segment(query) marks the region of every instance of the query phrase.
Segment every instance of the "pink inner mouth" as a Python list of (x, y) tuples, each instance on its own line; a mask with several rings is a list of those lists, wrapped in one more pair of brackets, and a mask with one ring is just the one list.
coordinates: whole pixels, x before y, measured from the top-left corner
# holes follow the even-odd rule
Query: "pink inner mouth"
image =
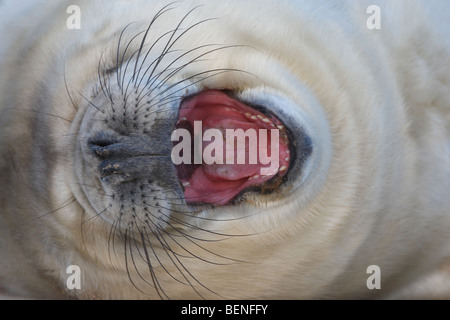
[[(218, 205), (226, 204), (242, 191), (247, 188), (265, 184), (270, 180), (281, 180), (288, 170), (290, 157), (289, 150), (289, 144), (285, 127), (274, 115), (268, 116), (236, 100), (221, 91), (209, 90), (203, 92), (184, 101), (180, 107), (179, 120), (176, 127), (187, 129), (193, 135), (194, 121), (201, 121), (203, 134), (206, 130), (213, 128), (221, 130), (223, 134), (223, 164), (207, 164), (203, 160), (202, 164), (183, 164), (177, 165), (177, 174), (184, 187), (184, 193), (187, 203), (206, 203)], [(278, 130), (278, 146), (275, 150), (279, 152), (275, 170), (265, 175), (261, 175), (261, 169), (271, 167), (270, 163), (262, 164), (260, 160), (260, 140), (257, 134), (257, 143), (258, 156), (255, 164), (250, 164), (249, 142), (246, 138), (245, 149), (237, 150), (238, 144), (234, 142), (235, 151), (233, 164), (227, 164), (226, 155), (226, 129), (242, 129), (246, 131), (253, 128), (257, 133), (266, 128), (267, 144), (265, 154), (271, 157), (271, 145), (276, 142), (271, 140), (271, 130)], [(245, 152), (245, 163), (240, 165), (236, 159), (239, 152)], [(202, 151), (212, 142), (203, 140), (202, 145)]]

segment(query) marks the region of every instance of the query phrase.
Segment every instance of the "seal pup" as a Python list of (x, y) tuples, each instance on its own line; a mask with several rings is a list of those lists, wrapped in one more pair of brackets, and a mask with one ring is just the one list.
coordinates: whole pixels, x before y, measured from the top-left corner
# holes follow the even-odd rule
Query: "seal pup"
[[(199, 1), (172, 2), (156, 1), (61, 1), (53, 4), (45, 1), (2, 2), (1, 7), (0, 87), (0, 288), (9, 295), (40, 298), (131, 299), (376, 298), (449, 298), (450, 216), (449, 88), (450, 84), (449, 5), (444, 1), (342, 1), (338, 4), (327, 1), (224, 1), (212, 4)], [(173, 131), (193, 133), (196, 120), (213, 129), (279, 128), (280, 161), (276, 174), (260, 177), (261, 162), (251, 165), (175, 164), (171, 156), (174, 146)], [(373, 14), (366, 9), (375, 4), (380, 9), (380, 28), (369, 28)]]

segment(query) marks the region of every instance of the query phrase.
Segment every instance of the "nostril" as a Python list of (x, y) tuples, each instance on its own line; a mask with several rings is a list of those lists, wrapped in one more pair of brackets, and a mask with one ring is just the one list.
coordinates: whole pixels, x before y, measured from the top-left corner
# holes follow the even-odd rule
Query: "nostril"
[(102, 177), (111, 176), (109, 175), (118, 174), (124, 173), (122, 171), (121, 165), (118, 163), (114, 163), (114, 164), (102, 162), (102, 163), (100, 166), (100, 172)]
[(110, 150), (106, 147), (92, 145), (91, 148), (94, 153), (100, 158), (103, 159), (108, 157), (112, 155), (111, 154)]
[(99, 132), (94, 136), (89, 139), (87, 143), (91, 151), (95, 153), (99, 158), (105, 158), (111, 156), (111, 146), (117, 143), (119, 141), (113, 137), (103, 132)]
[(115, 143), (116, 142), (114, 142), (110, 140), (91, 140), (93, 141), (89, 141), (89, 143), (91, 146), (104, 147), (108, 146)]
[(94, 145), (100, 147), (105, 147), (109, 145), (114, 144), (118, 142), (116, 138), (110, 134), (107, 133), (103, 131), (99, 131), (101, 132), (98, 132), (89, 139), (88, 142), (89, 145)]

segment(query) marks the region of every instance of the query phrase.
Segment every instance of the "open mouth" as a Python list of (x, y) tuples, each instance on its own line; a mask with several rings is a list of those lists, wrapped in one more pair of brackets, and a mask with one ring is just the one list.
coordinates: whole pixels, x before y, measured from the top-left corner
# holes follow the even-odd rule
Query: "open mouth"
[(283, 177), (289, 169), (290, 157), (289, 143), (287, 131), (283, 124), (277, 117), (261, 107), (252, 107), (241, 102), (221, 91), (215, 90), (207, 90), (184, 100), (181, 105), (176, 129), (182, 129), (194, 138), (173, 143), (175, 148), (179, 143), (189, 144), (188, 148), (177, 148), (177, 155), (188, 161), (176, 162), (177, 175), (184, 188), (184, 193), (187, 203), (204, 203), (218, 205), (224, 205), (229, 203), (239, 195), (248, 190), (259, 190), (266, 193), (277, 189), (283, 181)]

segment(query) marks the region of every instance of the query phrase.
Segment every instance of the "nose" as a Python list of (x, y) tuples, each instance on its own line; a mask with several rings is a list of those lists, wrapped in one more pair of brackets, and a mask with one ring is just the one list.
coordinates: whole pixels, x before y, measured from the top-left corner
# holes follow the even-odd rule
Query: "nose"
[(118, 140), (111, 135), (103, 131), (98, 133), (93, 137), (88, 140), (88, 145), (93, 154), (100, 159), (104, 159), (112, 156), (112, 152), (117, 146)]
[(128, 136), (120, 136), (119, 134), (102, 131), (97, 133), (88, 140), (88, 147), (98, 164), (98, 173), (103, 182), (116, 183), (141, 179), (145, 179), (155, 175), (155, 171), (167, 171), (171, 165), (170, 153), (171, 153), (170, 145), (166, 143), (161, 143), (160, 138), (151, 136), (147, 134), (136, 134)]

